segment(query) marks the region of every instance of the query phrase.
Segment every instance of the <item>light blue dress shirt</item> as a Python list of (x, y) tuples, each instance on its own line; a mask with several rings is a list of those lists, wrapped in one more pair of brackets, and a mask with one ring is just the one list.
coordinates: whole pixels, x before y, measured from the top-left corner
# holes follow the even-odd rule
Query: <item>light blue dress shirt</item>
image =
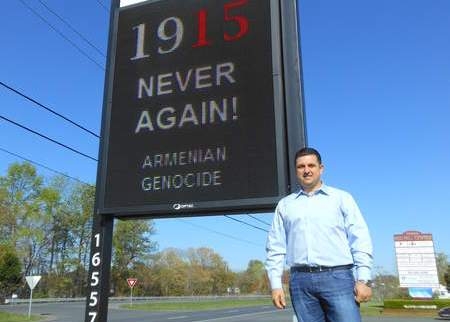
[(290, 266), (304, 265), (315, 266), (333, 266), (354, 264), (356, 279), (361, 280), (370, 280), (372, 265), (372, 243), (367, 225), (353, 197), (347, 192), (323, 184), (320, 188), (310, 195), (301, 190), (297, 193), (293, 193), (280, 200), (276, 208), (271, 228), (268, 235), (266, 248), (267, 252), (266, 268), (272, 289), (282, 288), (281, 277), (286, 264)]

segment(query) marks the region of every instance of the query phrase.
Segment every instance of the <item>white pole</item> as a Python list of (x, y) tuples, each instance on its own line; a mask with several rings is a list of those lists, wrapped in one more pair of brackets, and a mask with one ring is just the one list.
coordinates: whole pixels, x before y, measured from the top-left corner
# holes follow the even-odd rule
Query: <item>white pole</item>
[(131, 287), (131, 298), (130, 296), (131, 307), (133, 304), (133, 287)]
[(29, 320), (31, 316), (31, 311), (32, 299), (33, 289), (31, 289), (30, 296), (29, 305), (28, 316)]

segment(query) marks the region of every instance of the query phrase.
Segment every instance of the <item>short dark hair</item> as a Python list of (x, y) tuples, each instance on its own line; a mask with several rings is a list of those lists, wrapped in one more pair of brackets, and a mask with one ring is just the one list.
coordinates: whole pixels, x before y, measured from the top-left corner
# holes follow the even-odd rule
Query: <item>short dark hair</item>
[(300, 157), (308, 155), (314, 155), (316, 156), (319, 163), (320, 164), (322, 164), (322, 161), (320, 153), (315, 149), (310, 147), (304, 147), (296, 152), (294, 161), (296, 164), (297, 159)]

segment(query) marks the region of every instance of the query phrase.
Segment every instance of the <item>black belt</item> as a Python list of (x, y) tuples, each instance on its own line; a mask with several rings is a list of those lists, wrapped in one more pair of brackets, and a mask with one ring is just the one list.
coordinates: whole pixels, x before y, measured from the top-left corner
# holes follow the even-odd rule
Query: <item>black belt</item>
[(322, 272), (338, 270), (344, 270), (353, 268), (353, 264), (347, 264), (349, 265), (329, 266), (309, 266), (305, 265), (295, 266), (291, 267), (291, 272), (310, 272), (308, 273)]

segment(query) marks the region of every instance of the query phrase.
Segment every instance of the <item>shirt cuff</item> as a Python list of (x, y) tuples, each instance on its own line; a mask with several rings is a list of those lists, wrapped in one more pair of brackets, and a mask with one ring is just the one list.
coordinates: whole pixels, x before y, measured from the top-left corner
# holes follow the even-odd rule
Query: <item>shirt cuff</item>
[(277, 289), (282, 289), (282, 286), (281, 279), (278, 281), (271, 281), (271, 288), (272, 290)]
[(371, 280), (371, 270), (367, 267), (358, 267), (357, 270), (357, 280)]
[(268, 274), (269, 279), (271, 288), (272, 290), (277, 289), (282, 289), (282, 277), (277, 274), (272, 275)]

